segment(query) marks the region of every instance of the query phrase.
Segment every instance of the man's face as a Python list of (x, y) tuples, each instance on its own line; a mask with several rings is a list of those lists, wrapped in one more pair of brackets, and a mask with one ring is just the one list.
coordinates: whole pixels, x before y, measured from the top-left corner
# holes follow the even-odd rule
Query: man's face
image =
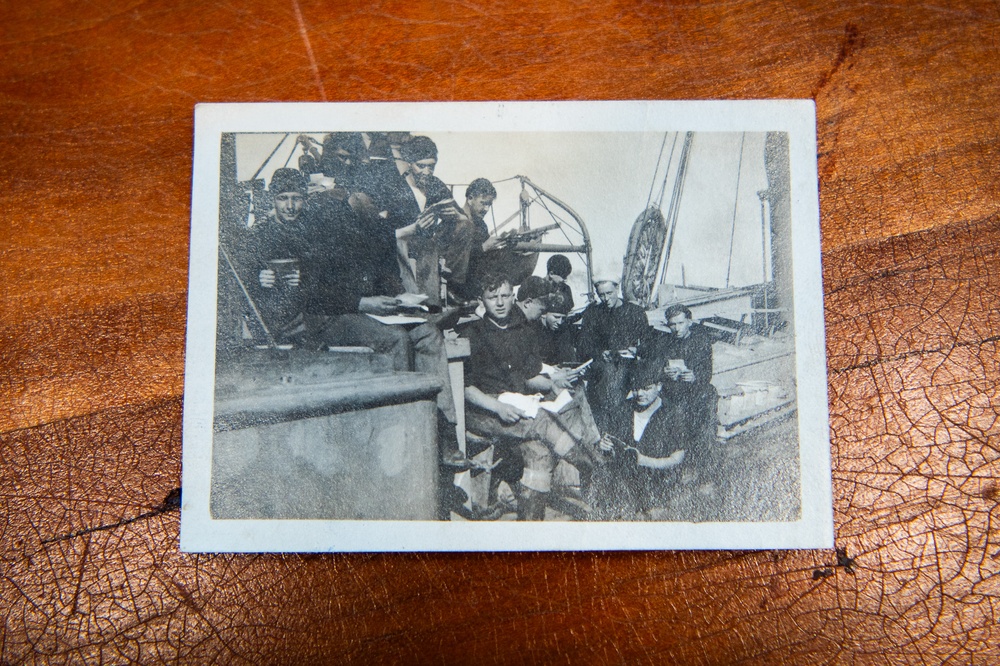
[(505, 282), (496, 289), (485, 291), (481, 299), (488, 315), (495, 320), (500, 321), (506, 320), (510, 316), (514, 301), (513, 296), (513, 289), (509, 283)]
[(527, 299), (521, 303), (522, 309), (528, 321), (537, 321), (541, 318), (545, 311), (545, 303), (540, 299)]
[(601, 282), (596, 288), (597, 294), (602, 303), (609, 308), (613, 308), (618, 306), (620, 302), (617, 285), (609, 282)]
[(427, 158), (410, 163), (409, 168), (415, 182), (418, 187), (422, 188), (426, 187), (434, 173), (437, 160), (434, 158)]
[(469, 208), (474, 218), (478, 220), (482, 220), (491, 207), (495, 199), (495, 196), (485, 195), (479, 195), (468, 199)]
[(636, 389), (636, 406), (640, 408), (646, 408), (652, 404), (660, 394), (662, 386), (660, 383), (654, 383), (638, 389)]
[(304, 198), (302, 194), (298, 192), (282, 192), (274, 197), (274, 203), (276, 215), (280, 221), (288, 223), (294, 222), (300, 215), (304, 206)]
[(565, 318), (564, 314), (556, 312), (549, 312), (542, 315), (542, 323), (549, 331), (558, 331), (562, 325)]
[(549, 272), (546, 277), (551, 281), (557, 284), (561, 284), (565, 282), (565, 278), (560, 275), (553, 273)]
[(671, 317), (667, 323), (672, 333), (681, 339), (686, 338), (690, 335), (690, 331), (693, 321), (687, 317), (683, 312)]

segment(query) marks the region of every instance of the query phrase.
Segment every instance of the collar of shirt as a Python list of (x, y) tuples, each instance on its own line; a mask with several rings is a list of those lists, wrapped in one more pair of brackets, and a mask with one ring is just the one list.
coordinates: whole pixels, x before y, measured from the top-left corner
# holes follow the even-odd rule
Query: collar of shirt
[(662, 406), (662, 398), (658, 396), (654, 402), (649, 405), (646, 409), (633, 412), (633, 438), (636, 442), (640, 441), (645, 430), (654, 413)]

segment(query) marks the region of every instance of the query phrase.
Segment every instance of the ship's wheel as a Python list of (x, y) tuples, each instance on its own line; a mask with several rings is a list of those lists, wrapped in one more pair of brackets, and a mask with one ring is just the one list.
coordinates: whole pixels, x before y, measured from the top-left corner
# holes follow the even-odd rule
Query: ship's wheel
[(624, 264), (622, 287), (625, 299), (646, 307), (654, 288), (660, 261), (666, 237), (667, 228), (664, 216), (658, 208), (650, 207), (639, 216), (633, 225)]

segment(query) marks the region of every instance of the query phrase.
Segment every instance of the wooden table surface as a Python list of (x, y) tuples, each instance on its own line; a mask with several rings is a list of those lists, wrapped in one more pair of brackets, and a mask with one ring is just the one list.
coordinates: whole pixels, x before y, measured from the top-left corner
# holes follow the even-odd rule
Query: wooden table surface
[[(1000, 336), (1000, 177), (1000, 10), (996, 2), (580, 2), (204, 2), (155, 0), (82, 3), (43, 0), (3, 6), (0, 87), (3, 234), (0, 400), (0, 662), (134, 662), (305, 663), (327, 661), (475, 663), (1000, 663), (1000, 516), (997, 340)], [(815, 98), (817, 110), (836, 535), (839, 551), (281, 556), (184, 555), (178, 552), (179, 516), (170, 493), (179, 483), (193, 104), (204, 101), (633, 99)]]

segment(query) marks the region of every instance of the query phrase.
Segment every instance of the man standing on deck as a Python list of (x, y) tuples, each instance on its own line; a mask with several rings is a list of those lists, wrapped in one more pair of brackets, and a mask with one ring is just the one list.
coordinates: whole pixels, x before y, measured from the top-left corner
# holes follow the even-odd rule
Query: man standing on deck
[(484, 274), (483, 255), (503, 246), (503, 241), (492, 235), (485, 221), (485, 216), (492, 206), (497, 196), (497, 191), (491, 182), (484, 178), (477, 178), (468, 185), (465, 194), (466, 200), (463, 211), (472, 225), (472, 236), (468, 251), (463, 255), (460, 251), (447, 262), (452, 271), (449, 286), (460, 299), (470, 300), (478, 297), (478, 279)]

